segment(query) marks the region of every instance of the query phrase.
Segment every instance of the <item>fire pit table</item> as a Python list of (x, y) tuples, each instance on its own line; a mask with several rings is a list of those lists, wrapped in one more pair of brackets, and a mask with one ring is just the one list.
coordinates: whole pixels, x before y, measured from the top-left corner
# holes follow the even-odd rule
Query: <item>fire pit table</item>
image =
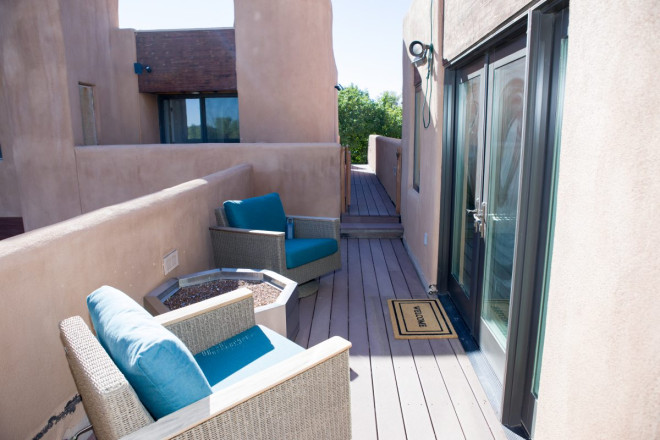
[(295, 338), (299, 327), (299, 315), (297, 283), (272, 271), (266, 270), (236, 269), (223, 268), (210, 270), (170, 279), (147, 294), (144, 299), (145, 308), (153, 315), (157, 315), (243, 287), (252, 290), (255, 298), (255, 321), (291, 339)]

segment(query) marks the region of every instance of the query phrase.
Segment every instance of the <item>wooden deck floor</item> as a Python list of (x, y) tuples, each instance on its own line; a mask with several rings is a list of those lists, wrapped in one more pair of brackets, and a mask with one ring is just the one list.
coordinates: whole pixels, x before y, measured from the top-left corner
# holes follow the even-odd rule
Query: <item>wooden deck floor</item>
[(443, 439), (505, 439), (504, 434), (459, 340), (397, 340), (393, 338), (386, 300), (392, 298), (423, 298), (427, 296), (400, 239), (343, 239), (341, 245), (343, 263), (342, 269), (322, 277), (318, 294), (300, 300), (300, 329), (296, 342), (305, 347), (311, 346), (331, 336), (338, 335), (350, 340), (353, 344), (350, 355), (353, 439), (410, 440)]
[(395, 205), (388, 195), (375, 173), (367, 165), (352, 165), (351, 170), (351, 203), (348, 212), (349, 215), (372, 216), (397, 216)]

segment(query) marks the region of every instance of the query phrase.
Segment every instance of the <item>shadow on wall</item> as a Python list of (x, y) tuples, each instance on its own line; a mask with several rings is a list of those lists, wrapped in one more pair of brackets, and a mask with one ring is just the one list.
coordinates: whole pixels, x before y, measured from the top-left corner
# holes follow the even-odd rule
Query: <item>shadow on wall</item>
[[(244, 164), (136, 199), (104, 208), (0, 242), (0, 277), (2, 284), (3, 307), (0, 311), (0, 345), (4, 354), (0, 359), (0, 394), (13, 398), (0, 400), (0, 424), (5, 438), (26, 438), (47, 427), (52, 416), (61, 413), (76, 392), (58, 337), (58, 323), (67, 317), (79, 315), (87, 319), (85, 297), (103, 284), (115, 286), (141, 303), (143, 295), (172, 276), (204, 270), (214, 267), (208, 227), (215, 224), (214, 209), (225, 200), (246, 198), (253, 195), (252, 166)], [(166, 276), (163, 272), (163, 257), (174, 249), (178, 251), (180, 265)], [(51, 432), (59, 432), (80, 416), (64, 417)], [(44, 374), (44, 365), (48, 365), (48, 373)]]

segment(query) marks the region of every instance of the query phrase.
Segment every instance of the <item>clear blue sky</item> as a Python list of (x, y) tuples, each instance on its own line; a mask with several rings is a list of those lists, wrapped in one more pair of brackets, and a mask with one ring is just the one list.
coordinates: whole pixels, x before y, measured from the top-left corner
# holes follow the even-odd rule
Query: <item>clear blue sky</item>
[[(392, 91), (401, 95), (402, 22), (412, 0), (332, 0), (333, 8), (333, 28), (334, 50), (340, 83), (345, 86), (353, 83), (362, 89), (367, 89), (373, 99), (385, 91)], [(233, 0), (189, 0), (184, 2), (179, 0), (119, 0), (119, 17), (120, 27), (145, 30), (164, 29), (226, 27), (233, 27)]]

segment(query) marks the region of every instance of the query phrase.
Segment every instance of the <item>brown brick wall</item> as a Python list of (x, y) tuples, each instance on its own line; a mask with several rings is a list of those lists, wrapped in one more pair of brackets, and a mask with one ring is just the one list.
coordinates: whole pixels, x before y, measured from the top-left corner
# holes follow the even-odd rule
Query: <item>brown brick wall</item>
[(234, 29), (206, 29), (204, 30), (157, 31), (136, 32), (136, 42), (137, 62), (152, 69), (151, 73), (143, 71), (138, 80), (140, 92), (157, 93), (222, 92), (236, 93), (236, 55)]

